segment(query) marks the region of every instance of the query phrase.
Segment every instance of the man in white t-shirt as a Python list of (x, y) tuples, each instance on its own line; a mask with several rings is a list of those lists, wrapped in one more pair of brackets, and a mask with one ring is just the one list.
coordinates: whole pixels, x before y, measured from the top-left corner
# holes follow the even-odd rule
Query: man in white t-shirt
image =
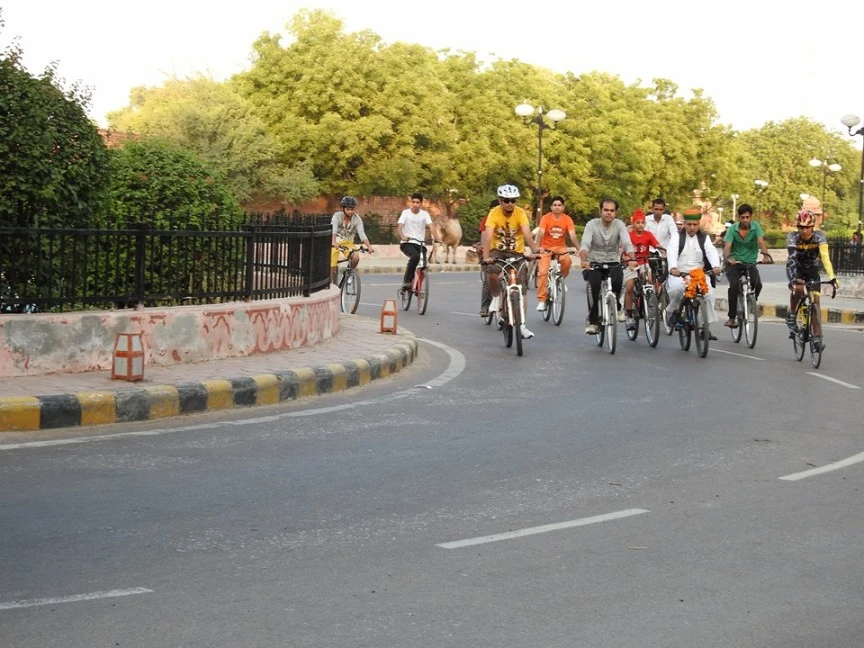
[(411, 197), (411, 204), (410, 208), (403, 210), (397, 222), (397, 235), (400, 241), (400, 249), (409, 259), (403, 279), (403, 289), (410, 290), (416, 269), (421, 259), (421, 255), (425, 255), (425, 248), (416, 241), (425, 241), (427, 232), (432, 223), (429, 213), (421, 208), (423, 197), (421, 193), (413, 193)]

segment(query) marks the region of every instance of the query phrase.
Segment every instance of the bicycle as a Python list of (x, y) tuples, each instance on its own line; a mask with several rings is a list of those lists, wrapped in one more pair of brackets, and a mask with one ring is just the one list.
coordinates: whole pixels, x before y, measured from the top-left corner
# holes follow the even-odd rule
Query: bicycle
[(568, 252), (554, 253), (550, 251), (545, 251), (542, 253), (551, 255), (550, 265), (547, 274), (547, 296), (544, 310), (542, 312), (543, 319), (548, 322), (552, 318), (555, 325), (560, 326), (564, 315), (566, 300), (566, 292), (567, 290), (564, 278), (561, 274), (561, 267), (559, 259), (560, 255), (574, 253)]
[(350, 262), (354, 254), (368, 251), (366, 247), (362, 245), (353, 247), (346, 245), (339, 245), (339, 251), (347, 257), (338, 261), (338, 264), (346, 263), (346, 266), (338, 283), (341, 295), (340, 300), (341, 311), (351, 314), (355, 313), (359, 305), (361, 290), (361, 282), (359, 274), (354, 267), (352, 268)]
[[(705, 274), (703, 282), (697, 282), (695, 288), (695, 294), (687, 297), (687, 290), (682, 301), (679, 319), (675, 327), (679, 333), (679, 342), (682, 350), (689, 351), (691, 340), (695, 332), (696, 346), (697, 352), (700, 358), (706, 358), (709, 349), (710, 335), (708, 321), (708, 310), (709, 306), (705, 297), (708, 289), (703, 290), (703, 285), (707, 285), (708, 278)], [(694, 281), (694, 277), (699, 276), (692, 270), (691, 273), (681, 273), (680, 277), (684, 277), (687, 283)]]
[(425, 241), (412, 238), (408, 238), (407, 242), (419, 245), (421, 249), (421, 254), (410, 289), (408, 290), (400, 287), (397, 292), (400, 299), (403, 310), (408, 311), (410, 307), (413, 295), (417, 297), (416, 301), (419, 314), (424, 315), (427, 309), (428, 305), (429, 282), (427, 260), (427, 250)]
[(521, 328), (525, 321), (525, 314), (522, 287), (518, 280), (519, 270), (518, 263), (526, 258), (522, 255), (496, 259), (502, 265), (502, 278), (506, 272), (507, 281), (506, 285), (501, 287), (500, 312), (492, 314), (497, 318), (498, 327), (503, 333), (506, 347), (511, 349), (515, 336), (516, 344), (516, 351), (518, 356), (523, 356), (523, 341)]
[(735, 343), (739, 343), (743, 332), (749, 349), (754, 348), (758, 332), (758, 321), (759, 313), (755, 290), (750, 280), (750, 270), (758, 264), (737, 262), (733, 266), (739, 269), (739, 291), (736, 317), (737, 327), (730, 329), (731, 338)]
[(815, 327), (819, 325), (820, 333), (824, 334), (820, 325), (820, 306), (812, 300), (811, 293), (814, 288), (818, 290), (821, 285), (828, 284), (832, 285), (832, 300), (836, 295), (836, 285), (832, 282), (815, 282), (809, 283), (799, 279), (795, 283), (804, 284), (804, 296), (800, 301), (795, 312), (795, 330), (789, 333), (793, 343), (795, 357), (799, 362), (803, 359), (805, 348), (809, 345), (811, 363), (814, 368), (819, 368), (824, 347), (822, 343), (822, 335), (818, 336), (814, 334)]
[(645, 320), (645, 330), (646, 340), (652, 348), (658, 345), (661, 320), (661, 312), (658, 299), (653, 282), (649, 278), (644, 265), (640, 265), (637, 269), (637, 278), (634, 284), (633, 304), (637, 314), (635, 318), (635, 328), (626, 330), (628, 338), (632, 341), (637, 340), (640, 319)]
[[(598, 306), (600, 322), (597, 333), (595, 335), (598, 347), (602, 347), (606, 343), (609, 353), (614, 354), (616, 349), (617, 333), (617, 317), (618, 313), (617, 298), (612, 288), (611, 270), (621, 266), (620, 262), (601, 263), (593, 262), (589, 264), (591, 270), (600, 270), (604, 272), (604, 277), (601, 284), (600, 293), (601, 302)], [(589, 312), (591, 293), (589, 287), (587, 294), (589, 302)]]

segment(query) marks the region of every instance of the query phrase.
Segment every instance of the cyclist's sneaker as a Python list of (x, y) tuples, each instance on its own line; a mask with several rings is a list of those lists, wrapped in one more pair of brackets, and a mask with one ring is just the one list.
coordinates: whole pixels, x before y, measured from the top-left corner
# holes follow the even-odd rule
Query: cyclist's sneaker
[(795, 332), (796, 328), (795, 316), (793, 312), (786, 315), (786, 325), (790, 332)]
[(626, 317), (626, 329), (631, 331), (636, 329), (636, 322), (635, 318), (629, 315), (627, 316)]
[(500, 307), (500, 296), (494, 296), (490, 302), (489, 311), (494, 313), (499, 311)]
[(590, 324), (585, 328), (585, 333), (589, 335), (596, 335), (599, 331), (598, 325), (594, 324)]
[(523, 339), (530, 339), (534, 337), (534, 333), (529, 330), (525, 324), (522, 324), (520, 327), (521, 335)]
[(537, 306), (536, 309), (537, 311), (541, 312), (545, 311), (546, 307), (546, 301), (544, 300), (540, 300), (542, 301), (539, 301)]
[(813, 336), (811, 342), (813, 347), (815, 351), (819, 352), (820, 351), (824, 351), (825, 346), (822, 340), (821, 336)]
[(617, 313), (617, 321), (620, 322), (625, 322), (626, 320), (626, 316), (623, 310), (619, 307)]
[(484, 318), (488, 317), (489, 316), (489, 312), (488, 308), (482, 308), (480, 312), (480, 316)]
[(678, 323), (678, 318), (677, 314), (673, 312), (669, 314), (667, 311), (666, 318), (666, 323), (667, 327), (672, 328), (676, 327)]
[(403, 282), (402, 286), (402, 290), (406, 291), (410, 291), (412, 286), (410, 282)]

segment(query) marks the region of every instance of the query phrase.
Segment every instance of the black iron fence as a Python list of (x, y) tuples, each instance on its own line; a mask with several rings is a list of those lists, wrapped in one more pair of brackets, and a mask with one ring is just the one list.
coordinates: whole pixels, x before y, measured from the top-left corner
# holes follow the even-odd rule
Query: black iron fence
[(849, 242), (845, 240), (831, 240), (829, 243), (829, 256), (835, 273), (847, 275), (860, 275), (864, 274), (864, 256), (862, 256), (862, 248), (861, 244)]
[(0, 312), (60, 311), (151, 306), (166, 306), (306, 296), (328, 287), (331, 232), (328, 215), (288, 220), (253, 219), (235, 228), (212, 231), (185, 228), (157, 229), (141, 224), (115, 229), (0, 228)]

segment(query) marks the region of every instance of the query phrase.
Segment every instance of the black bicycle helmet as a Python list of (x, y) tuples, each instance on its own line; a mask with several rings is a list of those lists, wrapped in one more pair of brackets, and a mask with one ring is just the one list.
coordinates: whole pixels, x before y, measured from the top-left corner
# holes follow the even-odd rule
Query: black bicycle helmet
[(352, 208), (350, 209), (356, 208), (357, 202), (355, 198), (351, 196), (346, 196), (341, 199), (340, 205), (344, 208)]

